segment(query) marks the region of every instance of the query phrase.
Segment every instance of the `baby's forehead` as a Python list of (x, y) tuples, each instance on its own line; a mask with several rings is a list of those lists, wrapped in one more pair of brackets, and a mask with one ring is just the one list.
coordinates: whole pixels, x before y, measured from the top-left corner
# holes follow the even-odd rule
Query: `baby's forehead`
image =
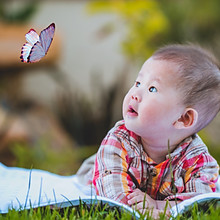
[(176, 80), (180, 78), (180, 73), (179, 75), (180, 70), (180, 66), (176, 63), (172, 61), (161, 59), (156, 59), (153, 57), (151, 57), (145, 61), (138, 75), (139, 77), (143, 77), (146, 73), (146, 75), (150, 75), (158, 81), (161, 79), (170, 79), (172, 82), (174, 79)]

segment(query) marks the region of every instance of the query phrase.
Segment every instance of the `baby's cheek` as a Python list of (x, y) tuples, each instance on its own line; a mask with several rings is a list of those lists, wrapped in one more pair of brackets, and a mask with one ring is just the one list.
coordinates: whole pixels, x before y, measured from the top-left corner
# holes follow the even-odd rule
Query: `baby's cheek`
[(144, 109), (143, 108), (142, 120), (148, 122), (148, 123), (152, 122), (156, 122), (158, 120), (161, 113), (159, 112), (162, 110), (158, 111), (158, 108), (151, 106), (152, 107), (148, 107)]
[(142, 109), (142, 116), (144, 121), (151, 123), (156, 123), (160, 122), (161, 123), (170, 117), (171, 111), (170, 107), (168, 103), (165, 103), (161, 104), (161, 103), (154, 100), (155, 101), (151, 101), (150, 104), (149, 104)]

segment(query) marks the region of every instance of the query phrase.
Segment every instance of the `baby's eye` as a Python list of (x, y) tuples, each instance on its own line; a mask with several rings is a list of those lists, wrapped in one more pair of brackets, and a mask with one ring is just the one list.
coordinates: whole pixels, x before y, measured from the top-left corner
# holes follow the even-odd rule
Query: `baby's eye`
[(137, 81), (135, 83), (135, 87), (139, 87), (141, 83)]
[(153, 92), (153, 93), (157, 92), (157, 91), (156, 87), (152, 86), (149, 88), (149, 92)]

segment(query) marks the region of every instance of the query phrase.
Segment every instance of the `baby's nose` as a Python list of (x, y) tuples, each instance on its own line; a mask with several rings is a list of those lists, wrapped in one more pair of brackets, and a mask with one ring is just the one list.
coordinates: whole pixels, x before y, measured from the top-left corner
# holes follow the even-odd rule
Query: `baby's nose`
[(140, 95), (134, 94), (132, 95), (132, 99), (138, 102), (142, 101), (141, 100), (141, 99)]

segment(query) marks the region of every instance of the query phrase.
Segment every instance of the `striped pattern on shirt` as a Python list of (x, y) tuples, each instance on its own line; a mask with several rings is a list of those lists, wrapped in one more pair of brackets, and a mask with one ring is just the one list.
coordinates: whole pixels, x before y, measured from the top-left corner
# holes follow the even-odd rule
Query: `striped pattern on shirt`
[(153, 199), (160, 200), (172, 200), (176, 198), (182, 200), (189, 198), (202, 193), (215, 192), (215, 184), (218, 177), (219, 167), (215, 159), (209, 154), (208, 149), (197, 134), (184, 140), (176, 148), (170, 155), (167, 155), (166, 160), (159, 164), (156, 164), (144, 151), (140, 141), (140, 137), (125, 128), (124, 121), (119, 121), (108, 133), (104, 139), (97, 153), (95, 163), (93, 177), (93, 184), (98, 195), (104, 196), (126, 204), (127, 204), (127, 195), (132, 192), (135, 188), (138, 188), (150, 195)]

